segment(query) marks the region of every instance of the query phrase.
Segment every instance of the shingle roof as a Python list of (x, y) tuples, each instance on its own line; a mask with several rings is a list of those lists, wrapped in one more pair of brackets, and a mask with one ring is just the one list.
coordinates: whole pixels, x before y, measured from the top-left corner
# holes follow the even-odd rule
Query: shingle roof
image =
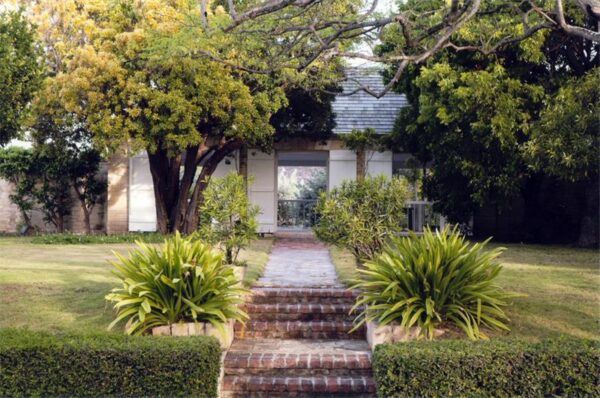
[[(374, 128), (377, 133), (389, 133), (393, 128), (395, 120), (400, 109), (408, 104), (405, 95), (390, 92), (378, 99), (362, 90), (352, 95), (346, 96), (338, 95), (332, 104), (336, 117), (336, 126), (333, 131), (337, 134), (348, 133), (355, 129)], [(381, 75), (377, 69), (371, 68), (350, 68), (346, 70), (346, 75), (349, 79), (342, 83), (344, 93), (352, 92), (361, 85), (368, 86), (374, 91), (381, 91), (385, 86)]]

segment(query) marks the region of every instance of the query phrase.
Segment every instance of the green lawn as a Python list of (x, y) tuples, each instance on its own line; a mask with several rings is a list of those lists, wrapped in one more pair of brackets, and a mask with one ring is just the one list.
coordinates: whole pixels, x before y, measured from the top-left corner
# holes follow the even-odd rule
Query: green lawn
[[(120, 282), (112, 275), (108, 260), (113, 259), (112, 250), (126, 252), (134, 244), (43, 245), (30, 243), (31, 238), (0, 237), (0, 308), (2, 308), (0, 319), (0, 328), (17, 327), (27, 327), (34, 330), (44, 330), (52, 332), (70, 332), (83, 333), (104, 331), (113, 318), (113, 310), (104, 300), (105, 294)], [(246, 283), (261, 273), (267, 260), (272, 241), (268, 239), (254, 241), (249, 249), (242, 252), (240, 258), (248, 263)]]
[[(513, 304), (507, 311), (511, 320), (510, 326), (512, 330), (509, 336), (517, 338), (536, 340), (541, 338), (554, 337), (564, 334), (582, 338), (600, 339), (600, 279), (599, 256), (597, 251), (553, 246), (519, 245), (502, 245), (508, 249), (499, 259), (505, 267), (499, 278), (499, 282), (505, 289), (528, 295), (525, 297), (514, 299)], [(351, 254), (338, 248), (331, 248), (331, 255), (340, 279), (345, 282), (354, 277), (355, 261)]]

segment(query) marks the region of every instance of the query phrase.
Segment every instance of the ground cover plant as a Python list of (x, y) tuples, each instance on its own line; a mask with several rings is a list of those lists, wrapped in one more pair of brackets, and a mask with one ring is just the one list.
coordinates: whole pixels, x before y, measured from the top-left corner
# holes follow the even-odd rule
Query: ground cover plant
[(445, 323), (456, 325), (471, 339), (489, 338), (482, 328), (508, 331), (508, 318), (503, 309), (515, 294), (504, 291), (495, 281), (502, 268), (495, 260), (503, 250), (499, 248), (489, 251), (484, 250), (487, 242), (469, 244), (457, 228), (446, 228), (435, 232), (426, 227), (422, 237), (411, 233), (408, 237), (393, 237), (384, 248), (382, 254), (367, 262), (358, 270), (359, 278), (353, 287), (359, 290), (360, 294), (353, 309), (362, 308), (355, 321), (357, 327), (368, 321), (376, 321), (382, 325), (396, 322), (406, 329), (419, 326), (420, 336), (433, 339), (435, 330)]
[(118, 317), (109, 325), (109, 329), (122, 321), (127, 321), (126, 334), (145, 334), (153, 327), (173, 324), (179, 322), (209, 322), (223, 331), (223, 324), (229, 320), (244, 321), (248, 319), (247, 315), (239, 306), (243, 301), (242, 297), (248, 291), (237, 286), (239, 282), (232, 268), (224, 263), (222, 254), (209, 245), (194, 237), (183, 237), (178, 232), (174, 237), (166, 239), (161, 248), (138, 242), (138, 248), (129, 252), (128, 258), (116, 252), (118, 260), (111, 262), (115, 269), (115, 274), (122, 282), (122, 287), (115, 288), (105, 298), (113, 303)]

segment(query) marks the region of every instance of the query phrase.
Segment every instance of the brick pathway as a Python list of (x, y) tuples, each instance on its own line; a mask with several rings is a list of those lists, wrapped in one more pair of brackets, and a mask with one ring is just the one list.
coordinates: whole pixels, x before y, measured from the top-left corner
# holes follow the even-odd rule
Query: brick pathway
[(365, 333), (362, 329), (348, 335), (352, 325), (352, 317), (347, 314), (356, 295), (339, 285), (326, 247), (310, 239), (283, 238), (276, 241), (263, 277), (257, 282), (250, 300), (244, 305), (251, 318), (244, 326), (236, 324), (236, 338), (225, 359), (222, 392), (223, 397), (272, 397), (358, 396), (373, 397), (374, 389), (371, 367), (371, 353), (365, 339)]

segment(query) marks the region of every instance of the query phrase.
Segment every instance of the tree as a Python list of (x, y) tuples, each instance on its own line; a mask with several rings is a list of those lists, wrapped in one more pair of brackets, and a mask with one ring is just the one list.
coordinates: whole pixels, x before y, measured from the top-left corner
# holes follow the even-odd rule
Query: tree
[(532, 130), (531, 139), (527, 142), (525, 151), (532, 168), (536, 171), (546, 173), (563, 180), (574, 181), (582, 181), (586, 184), (582, 206), (584, 208), (577, 245), (585, 247), (597, 245), (599, 241), (598, 231), (599, 185), (598, 154), (600, 150), (600, 84), (600, 67), (596, 67), (581, 77), (571, 78), (548, 100)]
[(370, 150), (380, 150), (382, 138), (377, 135), (374, 129), (371, 128), (367, 128), (363, 130), (353, 129), (352, 132), (341, 136), (342, 141), (346, 147), (356, 153), (357, 158), (356, 163), (356, 171), (357, 179), (364, 180), (367, 174), (367, 152)]
[[(256, 51), (263, 48), (256, 41), (202, 30), (189, 23), (203, 18), (194, 2), (182, 1), (165, 4), (121, 0), (114, 8), (107, 2), (77, 8), (72, 12), (80, 12), (88, 33), (83, 45), (76, 46), (68, 53), (69, 63), (64, 70), (58, 70), (55, 78), (67, 111), (77, 115), (92, 132), (95, 146), (114, 151), (127, 142), (133, 153), (143, 150), (148, 151), (156, 204), (158, 229), (162, 232), (178, 230), (189, 233), (197, 227), (203, 192), (212, 174), (221, 160), (243, 146), (269, 148), (275, 130), (270, 123), (271, 116), (287, 102), (285, 93), (296, 85), (318, 81), (318, 70), (315, 66), (304, 76), (297, 73), (259, 74), (207, 58), (204, 54), (208, 49), (229, 54), (233, 63), (253, 66), (269, 62), (272, 57), (266, 53), (258, 58)], [(220, 7), (205, 11), (216, 24), (225, 23), (227, 16)], [(199, 46), (201, 50), (188, 52), (189, 42)]]
[(18, 137), (21, 130), (21, 125), (27, 114), (29, 105), (40, 83), (43, 69), (40, 60), (40, 53), (35, 41), (35, 30), (31, 23), (27, 20), (22, 11), (15, 12), (0, 12), (0, 146), (5, 145), (13, 139)]
[[(531, 231), (542, 222), (538, 194), (540, 182), (552, 177), (566, 180), (565, 175), (578, 169), (579, 181), (595, 174), (591, 153), (597, 153), (598, 145), (590, 131), (597, 131), (592, 105), (594, 96), (585, 89), (590, 82), (586, 79), (600, 59), (596, 43), (553, 31), (499, 49), (491, 55), (465, 52), (451, 48), (439, 54), (426, 65), (411, 67), (396, 89), (406, 93), (410, 105), (400, 113), (395, 131), (388, 143), (392, 149), (409, 151), (424, 164), (433, 160), (432, 172), (425, 180), (426, 196), (437, 201), (436, 207), (456, 222), (466, 222), (473, 211), (483, 206), (495, 206), (498, 214), (510, 208), (515, 198), (523, 197), (528, 218), (523, 220), (523, 230)], [(547, 161), (536, 156), (543, 152), (544, 143), (555, 143), (554, 155), (571, 162), (572, 170), (563, 167), (562, 173), (553, 172)], [(588, 95), (592, 102), (582, 101), (580, 107), (573, 106), (574, 96), (552, 109), (548, 106), (558, 98), (566, 98), (560, 92), (566, 87), (572, 92), (581, 88), (583, 96)], [(566, 135), (567, 129), (549, 121), (549, 115), (563, 118), (564, 126), (578, 126), (578, 134)], [(397, 41), (391, 34), (378, 51), (392, 51)], [(473, 35), (477, 27), (461, 30), (461, 35)], [(488, 23), (502, 24), (503, 20), (489, 18)], [(575, 155), (576, 151), (587, 145), (588, 151)], [(390, 67), (388, 78), (396, 69)], [(485, 25), (485, 19), (478, 22)]]
[(67, 171), (70, 165), (68, 157), (60, 151), (60, 148), (53, 146), (39, 148), (34, 151), (33, 157), (34, 167), (34, 174), (27, 178), (35, 180), (34, 193), (34, 197), (36, 201), (40, 205), (39, 209), (42, 213), (45, 222), (54, 226), (59, 234), (65, 232), (65, 217), (71, 214), (72, 205), (71, 184)]
[(294, 138), (305, 138), (315, 140), (326, 140), (331, 137), (333, 129), (335, 126), (335, 116), (332, 107), (332, 103), (335, 96), (332, 92), (340, 91), (338, 86), (331, 86), (325, 91), (309, 90), (298, 87), (293, 87), (286, 91), (287, 104), (272, 115), (270, 122), (275, 130), (275, 140), (278, 141)]
[[(366, 85), (357, 88), (378, 97), (382, 96), (396, 85), (405, 71), (412, 65), (421, 65), (440, 52), (450, 48), (456, 51), (490, 54), (512, 44), (550, 32), (563, 36), (600, 43), (600, 0), (577, 0), (563, 4), (563, 0), (545, 1), (526, 0), (515, 2), (509, 0), (473, 1), (411, 0), (398, 2), (398, 10), (383, 14), (378, 11), (379, 0), (336, 2), (323, 2), (319, 0), (276, 0), (240, 2), (233, 0), (211, 2), (207, 0), (201, 0), (202, 17), (199, 22), (204, 29), (238, 35), (242, 38), (251, 34), (263, 48), (278, 49), (270, 53), (286, 56), (261, 65), (250, 67), (242, 63), (232, 63), (242, 70), (268, 74), (281, 69), (304, 70), (320, 60), (341, 57), (365, 59), (387, 65), (394, 64), (392, 78), (382, 90), (376, 91)], [(396, 31), (400, 40), (394, 52), (376, 55), (347, 44), (360, 40), (373, 42), (388, 31)], [(224, 7), (229, 18), (215, 23), (206, 12), (212, 7)], [(201, 47), (200, 52), (207, 58), (230, 65), (231, 59), (225, 59), (217, 52)], [(341, 9), (344, 5), (350, 7), (346, 13)], [(469, 35), (463, 35), (465, 30), (470, 31)], [(297, 50), (298, 45), (304, 47), (301, 51)], [(497, 22), (488, 24), (490, 18)]]
[[(40, 168), (41, 173), (46, 172), (46, 168), (52, 170), (58, 166), (60, 172), (50, 178), (61, 182), (57, 187), (64, 189), (70, 195), (73, 190), (82, 210), (84, 220), (84, 229), (86, 234), (91, 234), (90, 216), (94, 207), (104, 199), (108, 185), (100, 176), (101, 153), (93, 146), (92, 135), (84, 120), (80, 119), (77, 114), (67, 111), (63, 106), (60, 99), (60, 87), (53, 77), (48, 77), (40, 94), (34, 102), (32, 116), (28, 123), (30, 135), (33, 144), (34, 154), (42, 156), (44, 167)], [(65, 200), (65, 206), (71, 202)], [(56, 198), (63, 197), (57, 193)], [(66, 188), (67, 180), (70, 187)]]
[(22, 221), (24, 222), (27, 230), (33, 230), (30, 213), (34, 208), (35, 201), (34, 192), (35, 180), (32, 178), (34, 165), (32, 150), (18, 147), (9, 147), (8, 149), (0, 148), (0, 177), (14, 185), (14, 191), (9, 197), (12, 202), (17, 206), (21, 214)]

